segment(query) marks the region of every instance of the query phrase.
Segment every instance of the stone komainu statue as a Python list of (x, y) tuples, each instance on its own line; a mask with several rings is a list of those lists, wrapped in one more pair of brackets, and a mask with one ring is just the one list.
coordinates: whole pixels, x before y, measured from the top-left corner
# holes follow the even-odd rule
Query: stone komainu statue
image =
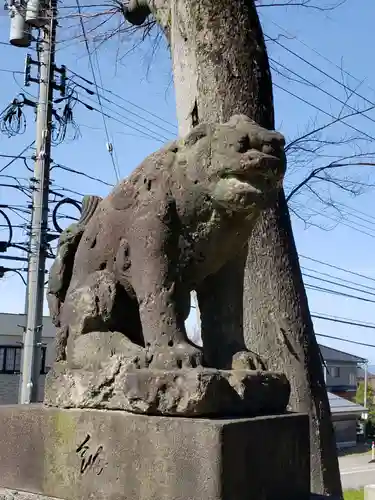
[[(50, 272), (48, 298), (51, 314), (58, 331), (58, 361), (73, 369), (98, 369), (101, 363), (116, 355), (130, 356), (140, 369), (171, 370), (204, 366), (223, 369), (260, 367), (257, 356), (245, 350), (243, 339), (233, 335), (225, 339), (215, 338), (214, 332), (207, 338), (203, 338), (203, 350), (192, 344), (187, 337), (184, 323), (190, 311), (190, 291), (195, 290), (199, 301), (201, 293), (216, 293), (207, 289), (206, 279), (239, 253), (248, 240), (260, 212), (275, 201), (285, 173), (284, 139), (282, 135), (262, 128), (245, 116), (235, 115), (225, 124), (199, 124), (185, 137), (172, 142), (150, 156), (126, 179), (120, 182), (104, 200), (94, 197), (86, 198), (81, 220), (62, 234), (56, 260)], [(209, 315), (202, 304), (200, 308), (203, 321)], [(220, 350), (220, 356), (211, 355)]]

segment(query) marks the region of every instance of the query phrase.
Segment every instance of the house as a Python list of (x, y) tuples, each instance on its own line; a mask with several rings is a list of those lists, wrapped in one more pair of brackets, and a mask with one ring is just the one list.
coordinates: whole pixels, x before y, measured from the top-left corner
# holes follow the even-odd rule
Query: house
[[(18, 403), (19, 386), (21, 365), (23, 334), (25, 323), (25, 315), (19, 314), (0, 313), (0, 404), (13, 404)], [(42, 344), (42, 355), (41, 372), (39, 388), (39, 401), (43, 401), (44, 382), (45, 376), (54, 359), (55, 328), (53, 325), (50, 317), (43, 317)]]
[(327, 390), (332, 393), (352, 401), (354, 400), (357, 388), (357, 374), (359, 365), (367, 363), (367, 360), (351, 354), (322, 345), (320, 345), (321, 353), (325, 363), (324, 370)]
[(357, 376), (359, 365), (367, 363), (367, 360), (343, 351), (320, 345), (321, 353), (325, 363), (324, 370), (326, 384), (334, 429), (338, 448), (355, 446), (357, 441), (357, 424), (360, 419), (367, 414), (367, 409), (360, 405), (354, 402), (357, 388)]
[(331, 411), (332, 421), (335, 433), (337, 447), (341, 449), (354, 446), (357, 444), (357, 423), (363, 416), (367, 414), (367, 409), (360, 405), (349, 400), (343, 398), (335, 394), (328, 392), (328, 397)]

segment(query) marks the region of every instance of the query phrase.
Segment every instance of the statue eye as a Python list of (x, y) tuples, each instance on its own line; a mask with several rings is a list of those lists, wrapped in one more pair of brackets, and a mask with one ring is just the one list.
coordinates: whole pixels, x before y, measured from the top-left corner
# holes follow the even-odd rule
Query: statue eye
[(262, 148), (262, 152), (265, 154), (271, 155), (275, 155), (275, 150), (273, 146), (269, 144), (264, 144)]
[(250, 139), (248, 135), (245, 135), (239, 139), (236, 150), (240, 153), (244, 153), (250, 149), (251, 148)]

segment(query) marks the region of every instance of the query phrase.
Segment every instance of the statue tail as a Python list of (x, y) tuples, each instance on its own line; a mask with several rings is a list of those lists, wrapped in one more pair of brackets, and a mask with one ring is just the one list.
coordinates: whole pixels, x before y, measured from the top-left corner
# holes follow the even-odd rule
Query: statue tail
[(65, 300), (65, 297), (69, 287), (72, 276), (75, 257), (78, 247), (85, 229), (87, 225), (92, 218), (102, 198), (94, 195), (86, 195), (82, 201), (82, 205), (81, 216), (77, 223), (73, 224), (61, 233), (57, 250), (56, 258), (49, 272), (49, 277), (47, 295), (47, 299), (53, 324), (57, 327), (61, 327), (60, 320), (61, 309)]
[(79, 220), (77, 224), (85, 227), (91, 219), (95, 212), (99, 204), (102, 200), (102, 198), (98, 196), (92, 195), (87, 195), (83, 197), (81, 215)]

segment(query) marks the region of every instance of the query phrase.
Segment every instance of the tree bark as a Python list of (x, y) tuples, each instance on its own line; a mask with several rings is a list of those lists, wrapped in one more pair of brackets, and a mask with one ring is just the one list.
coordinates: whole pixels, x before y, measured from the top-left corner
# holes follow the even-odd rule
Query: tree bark
[[(240, 278), (239, 267), (243, 266), (243, 256), (226, 266), (214, 285), (219, 289), (215, 297), (208, 296), (202, 314), (202, 336), (213, 327), (236, 337), (240, 331), (249, 349), (262, 355), (269, 368), (285, 371), (290, 381), (292, 390), (290, 406), (293, 411), (310, 413), (310, 423), (312, 492), (342, 497), (342, 491), (335, 442), (320, 353), (314, 332), (295, 245), (287, 203), (283, 191), (275, 207), (263, 214), (249, 242), (243, 284), (243, 304), (242, 299), (242, 286), (237, 286)], [(177, 113), (180, 133), (185, 135), (197, 122), (225, 122), (235, 113), (247, 114), (265, 128), (274, 129), (274, 114), (272, 84), (266, 48), (261, 27), (253, 0), (153, 0), (153, 13), (169, 39), (171, 49), (176, 96)], [(215, 317), (211, 325), (204, 320), (212, 313)]]
[(286, 372), (291, 385), (290, 407), (292, 411), (308, 413), (310, 417), (311, 479), (311, 486), (314, 493), (334, 495), (343, 498), (338, 463), (336, 445), (324, 377), (320, 352), (314, 332), (295, 245), (287, 203), (283, 191), (276, 206), (262, 217), (249, 243), (249, 251), (246, 265), (245, 282), (244, 332), (246, 344), (266, 360), (268, 366)]

